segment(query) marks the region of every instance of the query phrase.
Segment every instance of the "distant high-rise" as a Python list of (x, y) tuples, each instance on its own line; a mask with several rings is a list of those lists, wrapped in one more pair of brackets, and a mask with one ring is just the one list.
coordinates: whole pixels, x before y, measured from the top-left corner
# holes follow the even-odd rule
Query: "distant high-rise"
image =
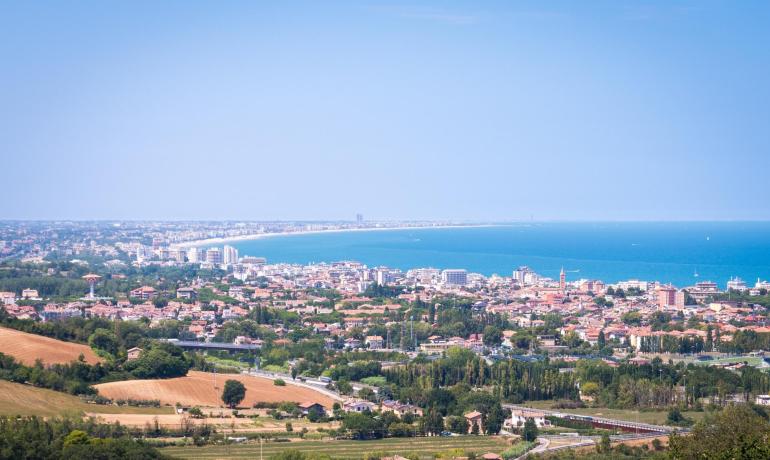
[(467, 284), (467, 271), (463, 269), (448, 269), (442, 271), (442, 281), (445, 285), (464, 286)]
[(358, 225), (360, 225), (362, 224), (364, 219), (362, 214), (358, 213), (357, 215), (356, 213), (356, 221)]
[(223, 258), (224, 264), (230, 265), (237, 263), (238, 259), (238, 253), (237, 249), (231, 246), (225, 245), (223, 252)]
[(676, 299), (677, 292), (676, 288), (670, 285), (660, 286), (657, 290), (657, 301), (659, 309), (663, 310), (667, 307), (677, 305), (677, 297)]
[(211, 264), (218, 265), (223, 264), (223, 255), (222, 251), (218, 248), (214, 247), (215, 248), (209, 248), (206, 252), (206, 262)]

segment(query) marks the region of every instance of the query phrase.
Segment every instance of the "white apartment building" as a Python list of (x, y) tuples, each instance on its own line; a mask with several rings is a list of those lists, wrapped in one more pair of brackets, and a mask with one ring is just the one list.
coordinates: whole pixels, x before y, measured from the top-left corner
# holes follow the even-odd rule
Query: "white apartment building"
[(463, 269), (447, 269), (443, 270), (441, 275), (443, 284), (447, 285), (456, 286), (465, 286), (468, 281), (468, 275), (467, 270)]
[(210, 264), (218, 265), (222, 264), (224, 260), (222, 250), (218, 248), (214, 247), (215, 248), (209, 248), (206, 252), (206, 262)]
[(223, 263), (227, 265), (231, 265), (237, 263), (238, 259), (238, 253), (237, 249), (229, 245), (225, 245), (223, 249)]

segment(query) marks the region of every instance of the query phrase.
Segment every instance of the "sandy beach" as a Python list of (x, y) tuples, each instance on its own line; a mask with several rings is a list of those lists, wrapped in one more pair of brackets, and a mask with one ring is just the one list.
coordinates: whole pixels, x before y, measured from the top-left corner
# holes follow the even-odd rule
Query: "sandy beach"
[(321, 230), (306, 230), (290, 232), (275, 232), (244, 235), (229, 237), (221, 237), (187, 241), (170, 245), (173, 248), (186, 248), (208, 246), (213, 246), (242, 241), (253, 240), (270, 237), (330, 233), (355, 232), (380, 231), (407, 230), (420, 230), (442, 228), (469, 228), (492, 227), (496, 224), (472, 224), (464, 225), (452, 224), (450, 225), (436, 225), (414, 226), (388, 227), (348, 228)]

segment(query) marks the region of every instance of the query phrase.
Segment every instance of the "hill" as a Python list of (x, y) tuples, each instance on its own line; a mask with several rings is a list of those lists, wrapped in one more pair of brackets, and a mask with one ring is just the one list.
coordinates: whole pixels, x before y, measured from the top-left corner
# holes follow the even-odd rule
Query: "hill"
[(330, 397), (312, 389), (289, 384), (285, 386), (275, 386), (272, 380), (264, 378), (238, 374), (216, 374), (216, 388), (215, 386), (215, 374), (191, 370), (186, 377), (157, 380), (135, 380), (104, 383), (95, 386), (100, 395), (112, 399), (143, 399), (160, 400), (162, 404), (173, 405), (177, 403), (188, 406), (219, 406), (223, 404), (220, 398), (226, 379), (236, 379), (246, 386), (246, 396), (241, 405), (251, 407), (256, 402), (275, 402), (292, 401), (296, 402), (315, 401), (330, 409), (334, 402)]
[(47, 417), (73, 413), (80, 414), (87, 412), (92, 413), (146, 413), (167, 414), (171, 413), (169, 408), (151, 408), (123, 407), (89, 404), (77, 397), (61, 392), (0, 380), (0, 415), (34, 415)]
[(76, 361), (82, 353), (89, 364), (94, 364), (100, 361), (98, 355), (89, 347), (85, 345), (62, 341), (34, 334), (27, 333), (12, 329), (0, 327), (0, 352), (13, 357), (18, 361), (26, 365), (33, 365), (36, 359), (40, 359), (47, 364), (62, 364)]

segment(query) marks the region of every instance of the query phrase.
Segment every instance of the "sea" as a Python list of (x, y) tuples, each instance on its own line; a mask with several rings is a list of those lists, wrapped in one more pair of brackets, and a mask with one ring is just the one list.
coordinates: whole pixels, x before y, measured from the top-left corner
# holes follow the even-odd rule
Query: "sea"
[(488, 276), (495, 274), (508, 277), (517, 266), (527, 266), (541, 275), (557, 279), (561, 268), (565, 270), (568, 280), (599, 279), (609, 283), (632, 279), (670, 283), (680, 287), (690, 286), (699, 281), (715, 281), (723, 288), (731, 277), (740, 277), (752, 287), (757, 279), (770, 280), (770, 222), (649, 222), (639, 223), (595, 222), (591, 223), (529, 223), (471, 227), (431, 228), (335, 232), (281, 235), (231, 243), (243, 255), (267, 257), (269, 263), (287, 262), (303, 264), (351, 260), (364, 263), (371, 267), (384, 266), (406, 270), (419, 267), (448, 268), (461, 268)]

